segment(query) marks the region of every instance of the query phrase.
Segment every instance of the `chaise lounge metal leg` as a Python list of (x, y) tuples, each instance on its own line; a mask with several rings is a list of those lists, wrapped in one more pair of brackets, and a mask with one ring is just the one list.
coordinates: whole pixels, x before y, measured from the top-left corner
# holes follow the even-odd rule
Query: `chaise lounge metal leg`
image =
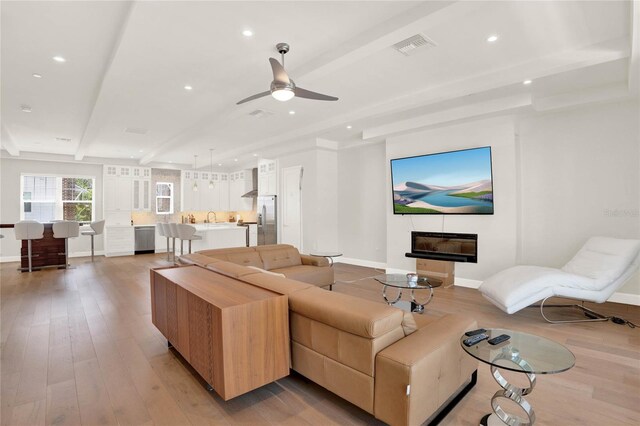
[[(548, 322), (554, 324), (572, 323), (591, 322), (601, 322), (608, 321), (611, 317), (596, 312), (582, 305), (576, 304), (551, 304), (545, 306), (545, 303), (550, 297), (543, 299), (540, 305), (533, 305), (530, 307), (539, 307), (542, 317)], [(589, 319), (563, 320), (557, 320), (548, 318), (545, 314), (544, 309), (545, 308), (569, 308), (576, 309), (584, 313)]]

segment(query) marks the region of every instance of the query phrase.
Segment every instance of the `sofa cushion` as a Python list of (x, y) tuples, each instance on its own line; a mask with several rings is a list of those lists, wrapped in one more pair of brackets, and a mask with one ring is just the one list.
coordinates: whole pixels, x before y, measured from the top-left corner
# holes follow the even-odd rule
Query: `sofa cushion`
[(324, 257), (307, 255), (305, 254), (301, 254), (301, 260), (303, 265), (307, 265), (319, 267), (329, 266), (330, 264), (328, 259)]
[(266, 249), (256, 248), (262, 260), (264, 269), (271, 270), (293, 266), (301, 265), (302, 263), (300, 255), (297, 249), (291, 246), (285, 246), (281, 247), (277, 247)]
[(287, 278), (286, 277), (284, 274), (270, 271), (257, 267), (253, 266), (246, 266), (246, 267), (254, 270), (261, 273), (265, 274), (279, 277), (283, 278)]
[(232, 263), (224, 261), (220, 261), (209, 265), (205, 268), (229, 277), (238, 279), (247, 275), (254, 274), (259, 274), (260, 272), (250, 268)]
[(418, 326), (414, 317), (413, 313), (409, 312), (404, 312), (404, 314), (402, 322), (402, 328), (405, 336), (407, 336), (411, 334), (417, 330)]
[(239, 265), (246, 266), (256, 267), (264, 270), (262, 260), (259, 254), (255, 251), (248, 251), (246, 252), (232, 252), (222, 256), (226, 258), (225, 260)]
[(221, 260), (207, 256), (197, 253), (190, 254), (186, 254), (179, 257), (178, 259), (180, 264), (193, 265), (205, 266), (217, 262)]
[(240, 279), (245, 282), (282, 294), (288, 295), (294, 292), (311, 288), (315, 288), (313, 285), (276, 276), (270, 274), (260, 273), (255, 274), (243, 275)]
[(230, 248), (213, 249), (205, 250), (201, 250), (196, 253), (206, 256), (218, 258), (218, 257), (232, 253), (246, 253), (255, 252), (255, 247), (234, 247)]
[(318, 288), (311, 288), (304, 291), (295, 292), (289, 295), (289, 309), (306, 317), (359, 336), (371, 338), (375, 338), (401, 327), (403, 311), (385, 304), (366, 300), (348, 295), (329, 291)]
[(272, 272), (284, 274), (287, 278), (305, 282), (318, 286), (326, 286), (334, 283), (334, 273), (333, 269), (327, 266), (323, 267), (319, 267), (306, 265), (297, 265), (281, 268), (271, 269)]

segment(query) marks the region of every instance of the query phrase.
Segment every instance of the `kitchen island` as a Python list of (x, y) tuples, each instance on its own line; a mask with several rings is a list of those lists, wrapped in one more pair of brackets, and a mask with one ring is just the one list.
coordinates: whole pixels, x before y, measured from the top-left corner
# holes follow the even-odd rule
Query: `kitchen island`
[[(235, 223), (205, 223), (203, 224), (193, 224), (196, 229), (196, 234), (202, 237), (202, 240), (194, 240), (192, 243), (192, 252), (203, 250), (211, 249), (235, 247), (245, 247), (247, 244), (247, 227), (239, 226)], [(185, 241), (185, 253), (187, 248)]]

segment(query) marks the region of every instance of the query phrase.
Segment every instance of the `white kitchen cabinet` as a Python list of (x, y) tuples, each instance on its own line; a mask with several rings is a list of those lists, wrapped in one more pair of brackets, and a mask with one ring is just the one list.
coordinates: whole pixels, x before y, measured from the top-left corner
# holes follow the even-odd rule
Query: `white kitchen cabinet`
[(277, 183), (277, 164), (276, 160), (271, 160), (263, 159), (259, 161), (258, 168), (258, 195), (277, 195), (278, 184)]
[(257, 224), (250, 224), (248, 225), (249, 231), (249, 246), (257, 246), (258, 242), (257, 241)]
[(220, 180), (220, 196), (219, 211), (226, 211), (230, 210), (229, 205), (229, 174), (225, 173), (219, 174)]
[(132, 201), (133, 191), (131, 179), (125, 177), (108, 175), (110, 176), (104, 176), (103, 184), (104, 202), (104, 211), (132, 211)]
[(105, 256), (109, 257), (114, 256), (134, 255), (134, 228), (131, 226), (124, 226), (105, 226)]
[(131, 180), (132, 182), (132, 210), (137, 211), (150, 211), (150, 196), (151, 198), (150, 189), (151, 183), (150, 179), (145, 179), (135, 178)]
[(252, 209), (253, 202), (253, 198), (245, 198), (241, 196), (253, 189), (252, 177), (252, 173), (250, 169), (242, 170), (234, 173), (235, 179), (235, 184), (229, 192), (230, 194), (230, 210), (237, 211), (246, 211)]

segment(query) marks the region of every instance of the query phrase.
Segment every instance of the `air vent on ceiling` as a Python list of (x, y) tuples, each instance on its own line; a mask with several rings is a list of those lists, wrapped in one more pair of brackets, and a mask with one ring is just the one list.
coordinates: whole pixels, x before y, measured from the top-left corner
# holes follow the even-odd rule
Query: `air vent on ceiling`
[(259, 118), (273, 115), (274, 113), (270, 111), (259, 109), (258, 109), (249, 113), (248, 115), (257, 118)]
[(128, 133), (144, 135), (145, 134), (148, 132), (148, 129), (142, 128), (132, 128), (130, 127), (125, 129), (125, 132)]
[(421, 34), (417, 34), (393, 45), (393, 48), (405, 56), (409, 56), (417, 52), (419, 49), (427, 47), (436, 47), (437, 45), (434, 41), (425, 36)]
[(57, 137), (55, 138), (57, 141), (64, 142), (70, 142), (71, 140), (70, 138)]

